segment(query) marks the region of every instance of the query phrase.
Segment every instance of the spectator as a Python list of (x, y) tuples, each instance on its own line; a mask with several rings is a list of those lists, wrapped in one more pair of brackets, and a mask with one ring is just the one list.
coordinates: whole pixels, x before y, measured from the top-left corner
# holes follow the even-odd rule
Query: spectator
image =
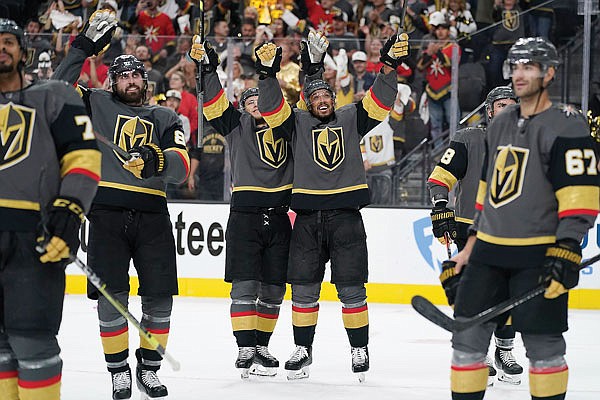
[(79, 78), (79, 82), (84, 84), (88, 88), (103, 88), (103, 87), (108, 75), (108, 66), (105, 65), (103, 61), (103, 55), (99, 54), (98, 56), (93, 56), (89, 57), (84, 61)]
[(380, 38), (389, 37), (389, 31), (385, 32), (386, 28), (390, 28), (390, 17), (395, 16), (397, 20), (396, 25), (400, 22), (396, 11), (391, 8), (386, 4), (386, 0), (371, 0), (371, 4), (364, 7), (362, 16), (364, 19), (364, 24), (361, 20), (361, 25), (367, 26), (371, 36)]
[[(40, 53), (45, 52), (52, 50), (52, 45), (49, 40), (45, 38), (42, 34), (42, 25), (37, 17), (29, 20), (25, 26), (25, 32), (27, 40), (28, 50), (33, 52), (33, 54), (28, 54), (28, 57), (33, 57), (32, 60), (38, 60)], [(33, 66), (26, 67), (26, 72), (30, 72), (33, 68)]]
[(436, 40), (428, 43), (427, 47), (423, 52), (417, 63), (417, 68), (421, 71), (425, 71), (425, 76), (427, 83), (425, 90), (427, 94), (427, 98), (431, 125), (431, 137), (436, 145), (439, 144), (438, 139), (442, 137), (443, 126), (444, 122), (450, 124), (451, 102), (450, 94), (451, 84), (451, 63), (453, 48), (454, 45), (450, 42), (450, 24), (446, 17), (442, 12), (436, 11), (430, 15), (430, 23)]
[(274, 18), (271, 23), (270, 28), (273, 35), (273, 41), (278, 45), (282, 45), (283, 41), (287, 40), (287, 35), (288, 25), (280, 18)]
[(188, 181), (188, 189), (194, 194), (194, 198), (201, 200), (218, 201), (229, 200), (230, 196), (230, 192), (229, 185), (226, 186), (224, 170), (228, 145), (224, 136), (219, 133), (205, 120), (204, 123), (204, 134), (202, 138), (202, 147), (190, 150), (191, 164), (190, 175)]
[(241, 38), (237, 44), (240, 50), (240, 56), (239, 61), (243, 68), (246, 75), (253, 75), (255, 70), (255, 63), (253, 59), (254, 53), (256, 30), (256, 21), (253, 19), (245, 18), (242, 23), (241, 28)]
[(471, 13), (466, 6), (465, 0), (445, 0), (446, 6), (441, 11), (447, 14), (450, 25), (450, 35), (459, 41), (459, 43), (463, 49), (467, 48), (471, 48), (471, 43), (470, 35), (477, 30), (477, 26)]
[(179, 91), (182, 97), (179, 112), (187, 117), (190, 121), (190, 125), (192, 134), (198, 129), (198, 105), (196, 97), (189, 92), (185, 90), (186, 85), (184, 73), (180, 71), (174, 71), (169, 78), (169, 88)]
[[(178, 6), (177, 14), (173, 21), (173, 24), (177, 35), (186, 35), (188, 36), (196, 34), (200, 34), (200, 23), (201, 13), (199, 7), (190, 0), (175, 0)], [(189, 39), (185, 42), (189, 43)]]
[(502, 77), (502, 65), (507, 56), (509, 48), (520, 38), (525, 35), (525, 29), (524, 18), (516, 0), (495, 0), (495, 3), (493, 16), (495, 21), (501, 21), (501, 23), (495, 27), (492, 36), (492, 45), (490, 50), (488, 68), (488, 84), (492, 87), (502, 86), (509, 83)]
[(334, 6), (336, 0), (322, 0), (318, 3), (317, 0), (304, 0), (308, 11), (308, 18), (315, 30), (329, 34), (333, 32), (333, 17), (338, 14), (342, 14), (342, 10)]
[(360, 45), (354, 34), (354, 33), (347, 31), (348, 18), (346, 13), (340, 13), (333, 17), (332, 33), (327, 37), (330, 41), (329, 50), (330, 48), (335, 56), (341, 48), (345, 49), (349, 56), (354, 52), (360, 49)]
[(184, 115), (179, 112), (182, 96), (180, 91), (171, 89), (166, 92), (165, 99), (165, 106), (173, 110), (177, 114), (180, 119), (182, 123), (183, 131), (186, 143), (188, 143), (190, 139), (191, 128), (189, 119)]
[(375, 76), (372, 72), (367, 72), (366, 68), (367, 64), (367, 55), (361, 51), (356, 51), (351, 58), (354, 71), (354, 102), (361, 101), (365, 95), (367, 90), (371, 87), (375, 80)]
[(213, 32), (213, 36), (208, 40), (215, 50), (219, 55), (224, 52), (227, 48), (228, 38), (230, 31), (227, 21), (223, 20), (219, 20), (214, 22)]
[(553, 7), (549, 7), (554, 4), (547, 4), (544, 6), (540, 6), (544, 3), (547, 3), (547, 0), (523, 0), (524, 8), (535, 8), (528, 12), (526, 18), (528, 30), (527, 35), (533, 37), (543, 37), (549, 41), (554, 19), (554, 12)]
[(145, 45), (141, 45), (136, 48), (134, 53), (135, 57), (144, 64), (145, 67), (148, 74), (148, 88), (151, 89), (151, 95), (146, 97), (149, 98), (157, 94), (161, 93), (165, 93), (165, 79), (163, 74), (159, 71), (153, 68), (151, 60), (151, 53), (149, 48)]
[(365, 41), (365, 46), (367, 49), (367, 58), (366, 71), (376, 74), (379, 72), (383, 64), (380, 60), (380, 51), (383, 46), (380, 39), (368, 36), (367, 37), (368, 40)]
[[(168, 56), (163, 66), (165, 68), (164, 71), (168, 71), (176, 65), (180, 63), (182, 59), (186, 59), (186, 56), (190, 49), (190, 41), (189, 37), (185, 36), (181, 36), (177, 38), (176, 49), (174, 53)], [(155, 65), (155, 68), (160, 69), (159, 65)], [(159, 60), (155, 60), (158, 62)]]
[(146, 44), (151, 48), (153, 54), (157, 54), (165, 60), (168, 55), (167, 47), (175, 45), (175, 31), (171, 20), (168, 15), (163, 13), (158, 10), (158, 0), (141, 0), (136, 7), (137, 20), (137, 24), (140, 31), (144, 32)]
[(281, 88), (282, 88), (285, 100), (290, 104), (293, 105), (298, 102), (300, 93), (300, 81), (299, 83), (300, 66), (292, 60), (293, 53), (288, 40), (285, 42), (281, 43), (282, 52), (281, 69), (276, 75)]

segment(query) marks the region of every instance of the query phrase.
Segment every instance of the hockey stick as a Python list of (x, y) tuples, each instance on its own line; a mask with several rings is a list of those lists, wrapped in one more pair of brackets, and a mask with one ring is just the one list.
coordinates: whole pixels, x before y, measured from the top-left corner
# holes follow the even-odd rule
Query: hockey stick
[(447, 254), (449, 260), (452, 256), (452, 252), (450, 244), (450, 235), (448, 232), (444, 232), (444, 236), (447, 253)]
[[(196, 79), (197, 100), (198, 108), (198, 125), (196, 139), (196, 147), (201, 149), (203, 146), (203, 138), (204, 134), (203, 129), (203, 122), (204, 118), (203, 111), (204, 87), (202, 80), (202, 67), (201, 62), (196, 64), (198, 69)], [(201, 43), (204, 44), (205, 36), (204, 17), (205, 19), (204, 10), (204, 0), (199, 0), (200, 18), (200, 35)]]
[(127, 308), (120, 303), (117, 299), (113, 297), (107, 289), (106, 283), (102, 281), (100, 277), (94, 272), (92, 268), (76, 256), (71, 254), (69, 261), (75, 263), (85, 274), (90, 283), (99, 290), (102, 295), (110, 302), (117, 311), (131, 323), (148, 342), (162, 357), (168, 361), (174, 371), (180, 370), (180, 363), (174, 359), (150, 332), (142, 326), (140, 322), (129, 312)]
[[(479, 313), (472, 317), (459, 320), (455, 320), (444, 313), (426, 298), (419, 295), (414, 296), (411, 301), (412, 307), (421, 315), (435, 324), (450, 332), (458, 332), (486, 322), (532, 299), (545, 292), (546, 287), (543, 283), (534, 288), (518, 296), (506, 300)], [(580, 265), (580, 270), (600, 260), (600, 254), (583, 261)]]
[(94, 133), (96, 139), (114, 151), (120, 156), (123, 158), (127, 161), (131, 160), (133, 157), (133, 155), (129, 153), (110, 140), (104, 136), (100, 134), (96, 133)]

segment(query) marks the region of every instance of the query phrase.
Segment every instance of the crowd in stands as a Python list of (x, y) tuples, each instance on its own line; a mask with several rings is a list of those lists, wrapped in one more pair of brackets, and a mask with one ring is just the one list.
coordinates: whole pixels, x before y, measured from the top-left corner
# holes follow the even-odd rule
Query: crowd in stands
[[(147, 101), (173, 108), (182, 116), (193, 159), (194, 172), (189, 181), (169, 192), (170, 197), (221, 201), (228, 198), (227, 142), (205, 122), (202, 134), (198, 135), (199, 120), (196, 87), (196, 66), (186, 57), (193, 35), (203, 33), (220, 55), (223, 69), (218, 71), (228, 97), (235, 103), (245, 89), (257, 85), (254, 63), (254, 47), (264, 41), (272, 41), (283, 48), (281, 70), (277, 76), (286, 100), (293, 104), (298, 101), (303, 81), (298, 61), (300, 40), (312, 29), (327, 32), (330, 42), (329, 53), (325, 60), (324, 78), (338, 91), (338, 106), (362, 99), (380, 68), (379, 52), (385, 39), (403, 29), (410, 37), (411, 57), (398, 68), (398, 83), (403, 85), (404, 100), (398, 103), (385, 131), (392, 132), (396, 161), (424, 137), (438, 138), (449, 124), (451, 111), (450, 95), (452, 62), (457, 59), (460, 64), (459, 90), (460, 104), (455, 108), (458, 113), (468, 113), (481, 102), (490, 88), (506, 83), (502, 76), (502, 64), (510, 47), (520, 36), (543, 36), (559, 44), (564, 36), (572, 33), (576, 4), (562, 0), (547, 5), (547, 0), (407, 0), (406, 14), (402, 21), (402, 0), (204, 0), (204, 19), (196, 0), (86, 0), (26, 1), (6, 0), (6, 5), (0, 8), (0, 15), (12, 18), (23, 23), (32, 53), (27, 69), (28, 79), (47, 79), (69, 50), (69, 45), (94, 10), (109, 9), (117, 13), (120, 23), (110, 46), (104, 54), (86, 60), (79, 82), (89, 87), (110, 89), (107, 76), (109, 63), (119, 54), (133, 54), (144, 63), (149, 74)], [(199, 140), (203, 143), (201, 152), (195, 149)]]

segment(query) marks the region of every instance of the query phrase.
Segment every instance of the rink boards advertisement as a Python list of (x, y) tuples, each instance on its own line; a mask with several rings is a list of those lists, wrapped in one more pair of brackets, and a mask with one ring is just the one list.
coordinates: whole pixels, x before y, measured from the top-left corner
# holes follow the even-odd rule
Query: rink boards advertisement
[[(367, 235), (369, 258), (369, 273), (368, 294), (370, 302), (409, 303), (414, 294), (425, 295), (437, 304), (445, 304), (445, 298), (438, 279), (442, 261), (448, 257), (446, 247), (433, 237), (428, 209), (365, 208), (362, 213)], [(225, 234), (229, 209), (229, 204), (168, 203), (176, 245), (180, 294), (184, 296), (229, 297), (230, 285), (223, 281), (225, 258)], [(578, 289), (571, 292), (570, 305), (574, 308), (600, 308), (600, 263), (582, 270)], [(67, 267), (67, 293), (85, 293), (85, 276), (74, 264)], [(583, 241), (583, 258), (588, 258), (600, 253), (600, 225), (596, 223)], [(336, 300), (335, 288), (329, 284), (323, 284), (322, 300)], [(82, 231), (82, 246), (78, 257), (86, 261), (87, 235), (85, 227)], [(132, 292), (136, 293), (137, 280), (133, 266), (129, 269), (132, 276)], [(289, 214), (293, 222), (294, 213)], [(328, 270), (325, 281), (329, 280)]]

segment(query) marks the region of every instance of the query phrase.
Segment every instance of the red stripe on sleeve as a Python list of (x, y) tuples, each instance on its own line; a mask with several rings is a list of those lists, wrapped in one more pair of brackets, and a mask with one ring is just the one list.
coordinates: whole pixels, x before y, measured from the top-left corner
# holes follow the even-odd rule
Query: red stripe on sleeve
[(588, 209), (569, 209), (571, 210), (566, 210), (559, 213), (558, 214), (559, 219), (575, 215), (584, 215), (597, 216), (598, 212), (598, 210)]
[(275, 110), (267, 112), (262, 112), (260, 113), (264, 116), (270, 116), (275, 114), (281, 111), (284, 106), (285, 102), (285, 98), (284, 100), (283, 96), (280, 104)]
[(429, 178), (428, 181), (429, 182), (442, 186), (443, 186), (449, 189), (448, 185), (442, 182), (435, 179)]
[(82, 168), (75, 168), (68, 171), (67, 175), (70, 174), (79, 174), (84, 175), (94, 180), (94, 181), (99, 182), (100, 180), (100, 176), (86, 169)]
[(391, 110), (391, 106), (386, 106), (377, 98), (373, 92), (372, 87), (369, 89), (372, 98), (379, 107), (387, 111)]
[(223, 94), (224, 96), (224, 91), (225, 90), (221, 89), (214, 98), (209, 100), (209, 101), (204, 102), (204, 106), (209, 106), (219, 100), (219, 99)]

